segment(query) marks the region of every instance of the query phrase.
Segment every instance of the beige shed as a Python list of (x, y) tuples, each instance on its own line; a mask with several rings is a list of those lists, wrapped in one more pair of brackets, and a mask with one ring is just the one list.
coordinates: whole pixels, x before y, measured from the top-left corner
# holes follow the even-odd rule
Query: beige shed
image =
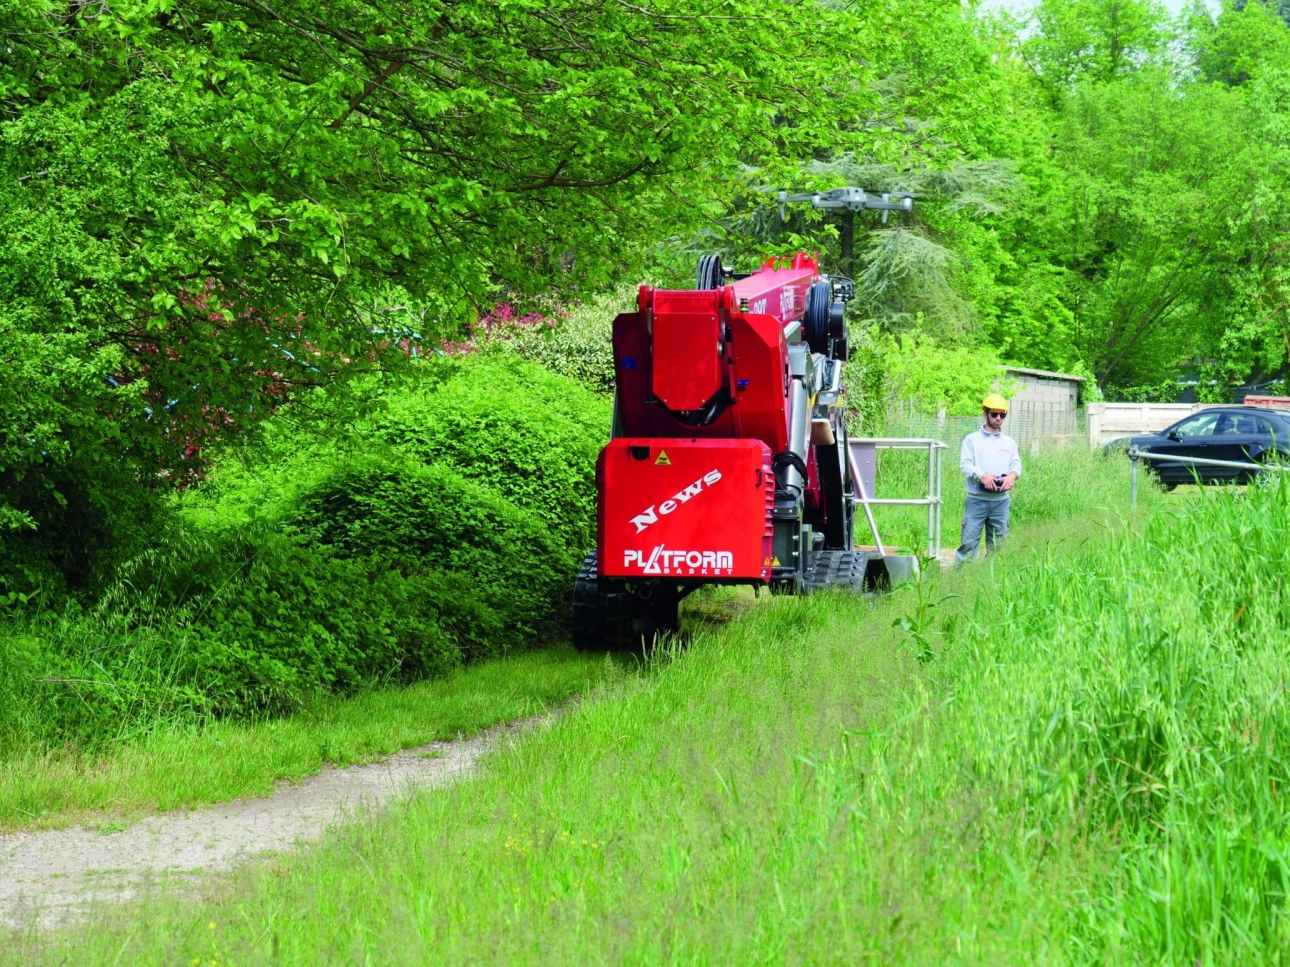
[(1078, 412), (1080, 385), (1087, 380), (1077, 375), (1013, 366), (1004, 366), (1005, 377), (1012, 382), (1016, 391), (1010, 399), (1009, 432), (1024, 445), (1028, 444), (1032, 449), (1040, 445), (1041, 441), (1064, 442), (1071, 440), (1079, 431)]

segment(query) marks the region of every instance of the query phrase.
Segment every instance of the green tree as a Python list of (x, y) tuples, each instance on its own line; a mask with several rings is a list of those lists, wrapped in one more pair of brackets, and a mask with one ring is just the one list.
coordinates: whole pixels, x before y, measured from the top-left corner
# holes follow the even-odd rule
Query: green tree
[(1261, 2), (1244, 4), (1225, 4), (1217, 18), (1211, 19), (1207, 10), (1194, 11), (1190, 18), (1190, 44), (1200, 73), (1203, 78), (1236, 86), (1246, 83), (1269, 69), (1276, 69), (1290, 62), (1290, 32), (1276, 10)]
[(1282, 374), (1290, 364), (1290, 62), (1283, 61), (1279, 68), (1262, 70), (1257, 78), (1246, 85), (1247, 105), (1253, 152), (1257, 150), (1255, 171), (1246, 190), (1249, 199), (1230, 220), (1231, 299), (1227, 307), (1220, 341), (1209, 351), (1231, 378), (1238, 380), (1253, 376)]
[(1022, 54), (1055, 100), (1059, 100), (1079, 82), (1108, 82), (1127, 76), (1165, 53), (1169, 39), (1166, 11), (1158, 0), (1041, 0), (1033, 12), (1039, 30), (1021, 46)]
[(1266, 8), (1270, 13), (1274, 13), (1290, 25), (1290, 0), (1251, 0), (1226, 0), (1225, 7), (1229, 1), (1233, 10), (1240, 12), (1252, 6), (1261, 6)]
[[(957, 2), (893, 4), (904, 27), (898, 37), (882, 35), (879, 48), (865, 54), (865, 67), (875, 75), (873, 105), (859, 118), (838, 115), (826, 142), (808, 154), (781, 153), (770, 168), (746, 158), (745, 183), (736, 187), (713, 229), (697, 239), (698, 248), (717, 249), (736, 260), (796, 246), (820, 250), (826, 270), (856, 278), (858, 299), (852, 310), (892, 332), (917, 325), (951, 338), (978, 337), (974, 282), (982, 267), (961, 236), (974, 234), (977, 222), (1005, 211), (1020, 184), (1010, 162), (990, 152), (1010, 94), (1001, 82), (991, 45), (978, 36), (978, 22)], [(875, 213), (820, 213), (804, 205), (791, 207), (784, 222), (769, 193), (780, 187), (803, 193), (848, 185), (872, 191), (916, 192), (920, 197), (912, 215), (879, 216)]]
[(405, 338), (432, 340), (469, 322), (496, 294), (586, 289), (629, 273), (652, 241), (692, 226), (743, 157), (767, 165), (836, 140), (840, 119), (860, 117), (873, 98), (862, 55), (893, 22), (883, 4), (802, 7), (790, 2), (663, 0), (638, 4), (511, 0), (342, 0), (322, 6), (302, 0), (114, 0), (109, 4), (0, 0), (0, 331), (6, 339), (0, 375), (0, 526), (50, 525), (72, 481), (118, 478), (124, 487), (153, 488), (187, 478), (200, 445), (250, 432), (259, 418), (304, 387), (338, 380), (397, 358), (390, 350)]
[(1232, 254), (1227, 221), (1250, 190), (1251, 156), (1240, 150), (1246, 139), (1242, 98), (1225, 86), (1198, 84), (1182, 90), (1162, 71), (1144, 71), (1130, 79), (1083, 89), (1066, 105), (1057, 148), (1070, 174), (1070, 193), (1055, 217), (1066, 227), (1062, 255), (1075, 276), (1076, 341), (1100, 381), (1148, 383), (1170, 374), (1181, 360), (1203, 351), (1220, 330), (1226, 306), (1228, 259)]

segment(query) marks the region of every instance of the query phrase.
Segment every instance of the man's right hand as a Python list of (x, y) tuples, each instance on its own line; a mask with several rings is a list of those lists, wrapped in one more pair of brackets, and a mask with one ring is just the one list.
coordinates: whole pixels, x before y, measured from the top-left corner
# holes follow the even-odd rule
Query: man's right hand
[(995, 491), (999, 487), (993, 474), (982, 474), (980, 478), (980, 482), (983, 488), (988, 491)]

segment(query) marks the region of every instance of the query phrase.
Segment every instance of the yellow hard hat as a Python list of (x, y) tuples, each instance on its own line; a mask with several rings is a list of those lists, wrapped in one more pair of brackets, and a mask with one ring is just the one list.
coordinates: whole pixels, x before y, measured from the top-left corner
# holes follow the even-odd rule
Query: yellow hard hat
[(982, 402), (982, 410), (992, 410), (1004, 412), (1008, 412), (1008, 402), (1000, 393), (991, 393), (984, 398)]

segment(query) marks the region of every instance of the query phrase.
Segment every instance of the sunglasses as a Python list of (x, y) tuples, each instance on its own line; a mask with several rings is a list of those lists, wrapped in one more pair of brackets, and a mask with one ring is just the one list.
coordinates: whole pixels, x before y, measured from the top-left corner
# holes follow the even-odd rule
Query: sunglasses
[(997, 411), (993, 411), (987, 410), (986, 413), (987, 417), (997, 417), (1000, 419), (1006, 418), (1006, 413)]

